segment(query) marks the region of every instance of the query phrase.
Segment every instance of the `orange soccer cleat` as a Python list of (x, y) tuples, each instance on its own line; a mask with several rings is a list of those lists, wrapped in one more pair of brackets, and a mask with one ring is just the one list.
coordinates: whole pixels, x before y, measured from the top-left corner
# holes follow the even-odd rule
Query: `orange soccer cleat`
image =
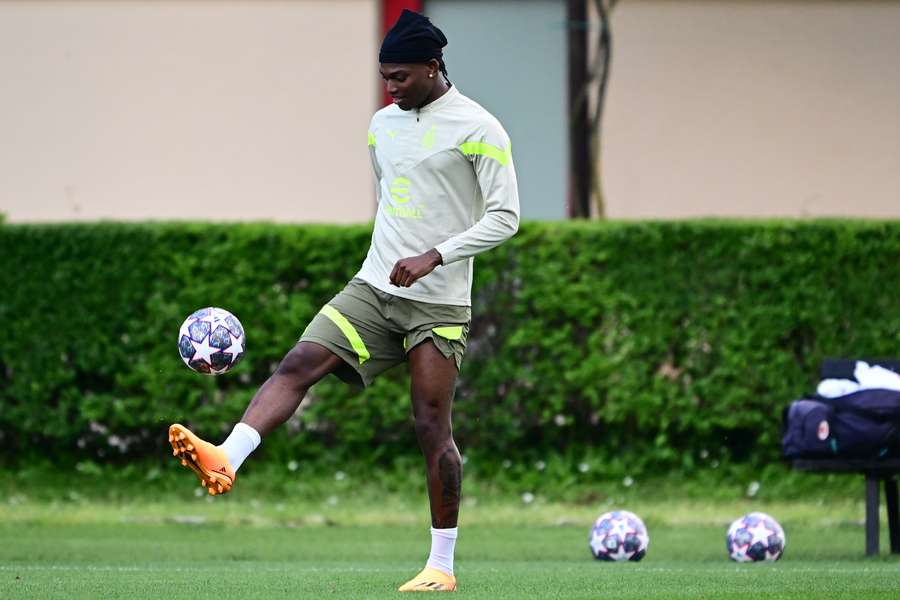
[(222, 494), (228, 492), (232, 487), (235, 477), (235, 473), (224, 451), (210, 443), (201, 439), (185, 427), (179, 424), (172, 424), (169, 429), (169, 440), (173, 449), (173, 455), (180, 456), (181, 464), (193, 470), (200, 480), (202, 485), (207, 488), (210, 495)]
[(434, 591), (456, 591), (456, 580), (454, 576), (433, 568), (426, 567), (415, 577), (400, 587), (398, 591), (402, 592), (419, 591), (425, 592)]

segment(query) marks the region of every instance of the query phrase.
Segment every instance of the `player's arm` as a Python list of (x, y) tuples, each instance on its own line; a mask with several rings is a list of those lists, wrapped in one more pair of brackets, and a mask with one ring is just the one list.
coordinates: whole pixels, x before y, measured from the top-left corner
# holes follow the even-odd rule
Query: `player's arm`
[(439, 266), (466, 259), (497, 246), (516, 233), (519, 222), (519, 203), (516, 176), (512, 160), (510, 140), (498, 123), (485, 128), (481, 134), (461, 144), (460, 149), (472, 163), (485, 203), (485, 214), (471, 228), (445, 241), (421, 255), (403, 259), (395, 264), (390, 277), (391, 284), (407, 287)]
[(394, 285), (402, 287), (409, 287), (417, 280), (432, 272), (436, 267), (442, 264), (442, 257), (436, 249), (433, 248), (425, 253), (417, 256), (402, 259), (396, 262), (389, 277), (390, 282)]
[(467, 230), (439, 244), (435, 249), (440, 255), (444, 265), (466, 259), (495, 247), (511, 237), (517, 232), (519, 223), (519, 202), (516, 176), (512, 158), (510, 140), (498, 123), (494, 122), (483, 129), (481, 135), (462, 144), (460, 148), (472, 163), (485, 203), (485, 212), (481, 219)]

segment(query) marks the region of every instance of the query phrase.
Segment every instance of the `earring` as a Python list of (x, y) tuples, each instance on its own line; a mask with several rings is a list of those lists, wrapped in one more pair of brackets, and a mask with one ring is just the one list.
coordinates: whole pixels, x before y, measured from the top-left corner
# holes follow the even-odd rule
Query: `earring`
[(433, 73), (429, 73), (428, 77), (431, 78), (435, 77), (434, 76), (434, 74)]

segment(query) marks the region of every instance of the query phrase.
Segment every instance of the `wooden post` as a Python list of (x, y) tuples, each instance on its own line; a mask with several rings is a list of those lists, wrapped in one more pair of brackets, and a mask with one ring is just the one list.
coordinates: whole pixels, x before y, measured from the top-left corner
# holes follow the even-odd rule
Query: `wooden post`
[(567, 213), (570, 218), (590, 218), (590, 147), (588, 113), (588, 96), (586, 87), (588, 82), (587, 47), (588, 21), (586, 0), (567, 0), (568, 112), (569, 134), (569, 156)]

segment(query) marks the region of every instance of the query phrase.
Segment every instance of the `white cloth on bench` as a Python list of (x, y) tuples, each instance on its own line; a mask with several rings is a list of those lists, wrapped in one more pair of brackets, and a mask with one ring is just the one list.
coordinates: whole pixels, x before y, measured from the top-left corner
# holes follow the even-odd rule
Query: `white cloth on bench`
[(846, 395), (857, 391), (871, 389), (886, 389), (900, 391), (900, 374), (894, 372), (878, 365), (870, 365), (863, 361), (857, 361), (854, 371), (854, 380), (848, 379), (824, 379), (817, 385), (817, 392), (819, 396), (827, 398), (834, 398)]

